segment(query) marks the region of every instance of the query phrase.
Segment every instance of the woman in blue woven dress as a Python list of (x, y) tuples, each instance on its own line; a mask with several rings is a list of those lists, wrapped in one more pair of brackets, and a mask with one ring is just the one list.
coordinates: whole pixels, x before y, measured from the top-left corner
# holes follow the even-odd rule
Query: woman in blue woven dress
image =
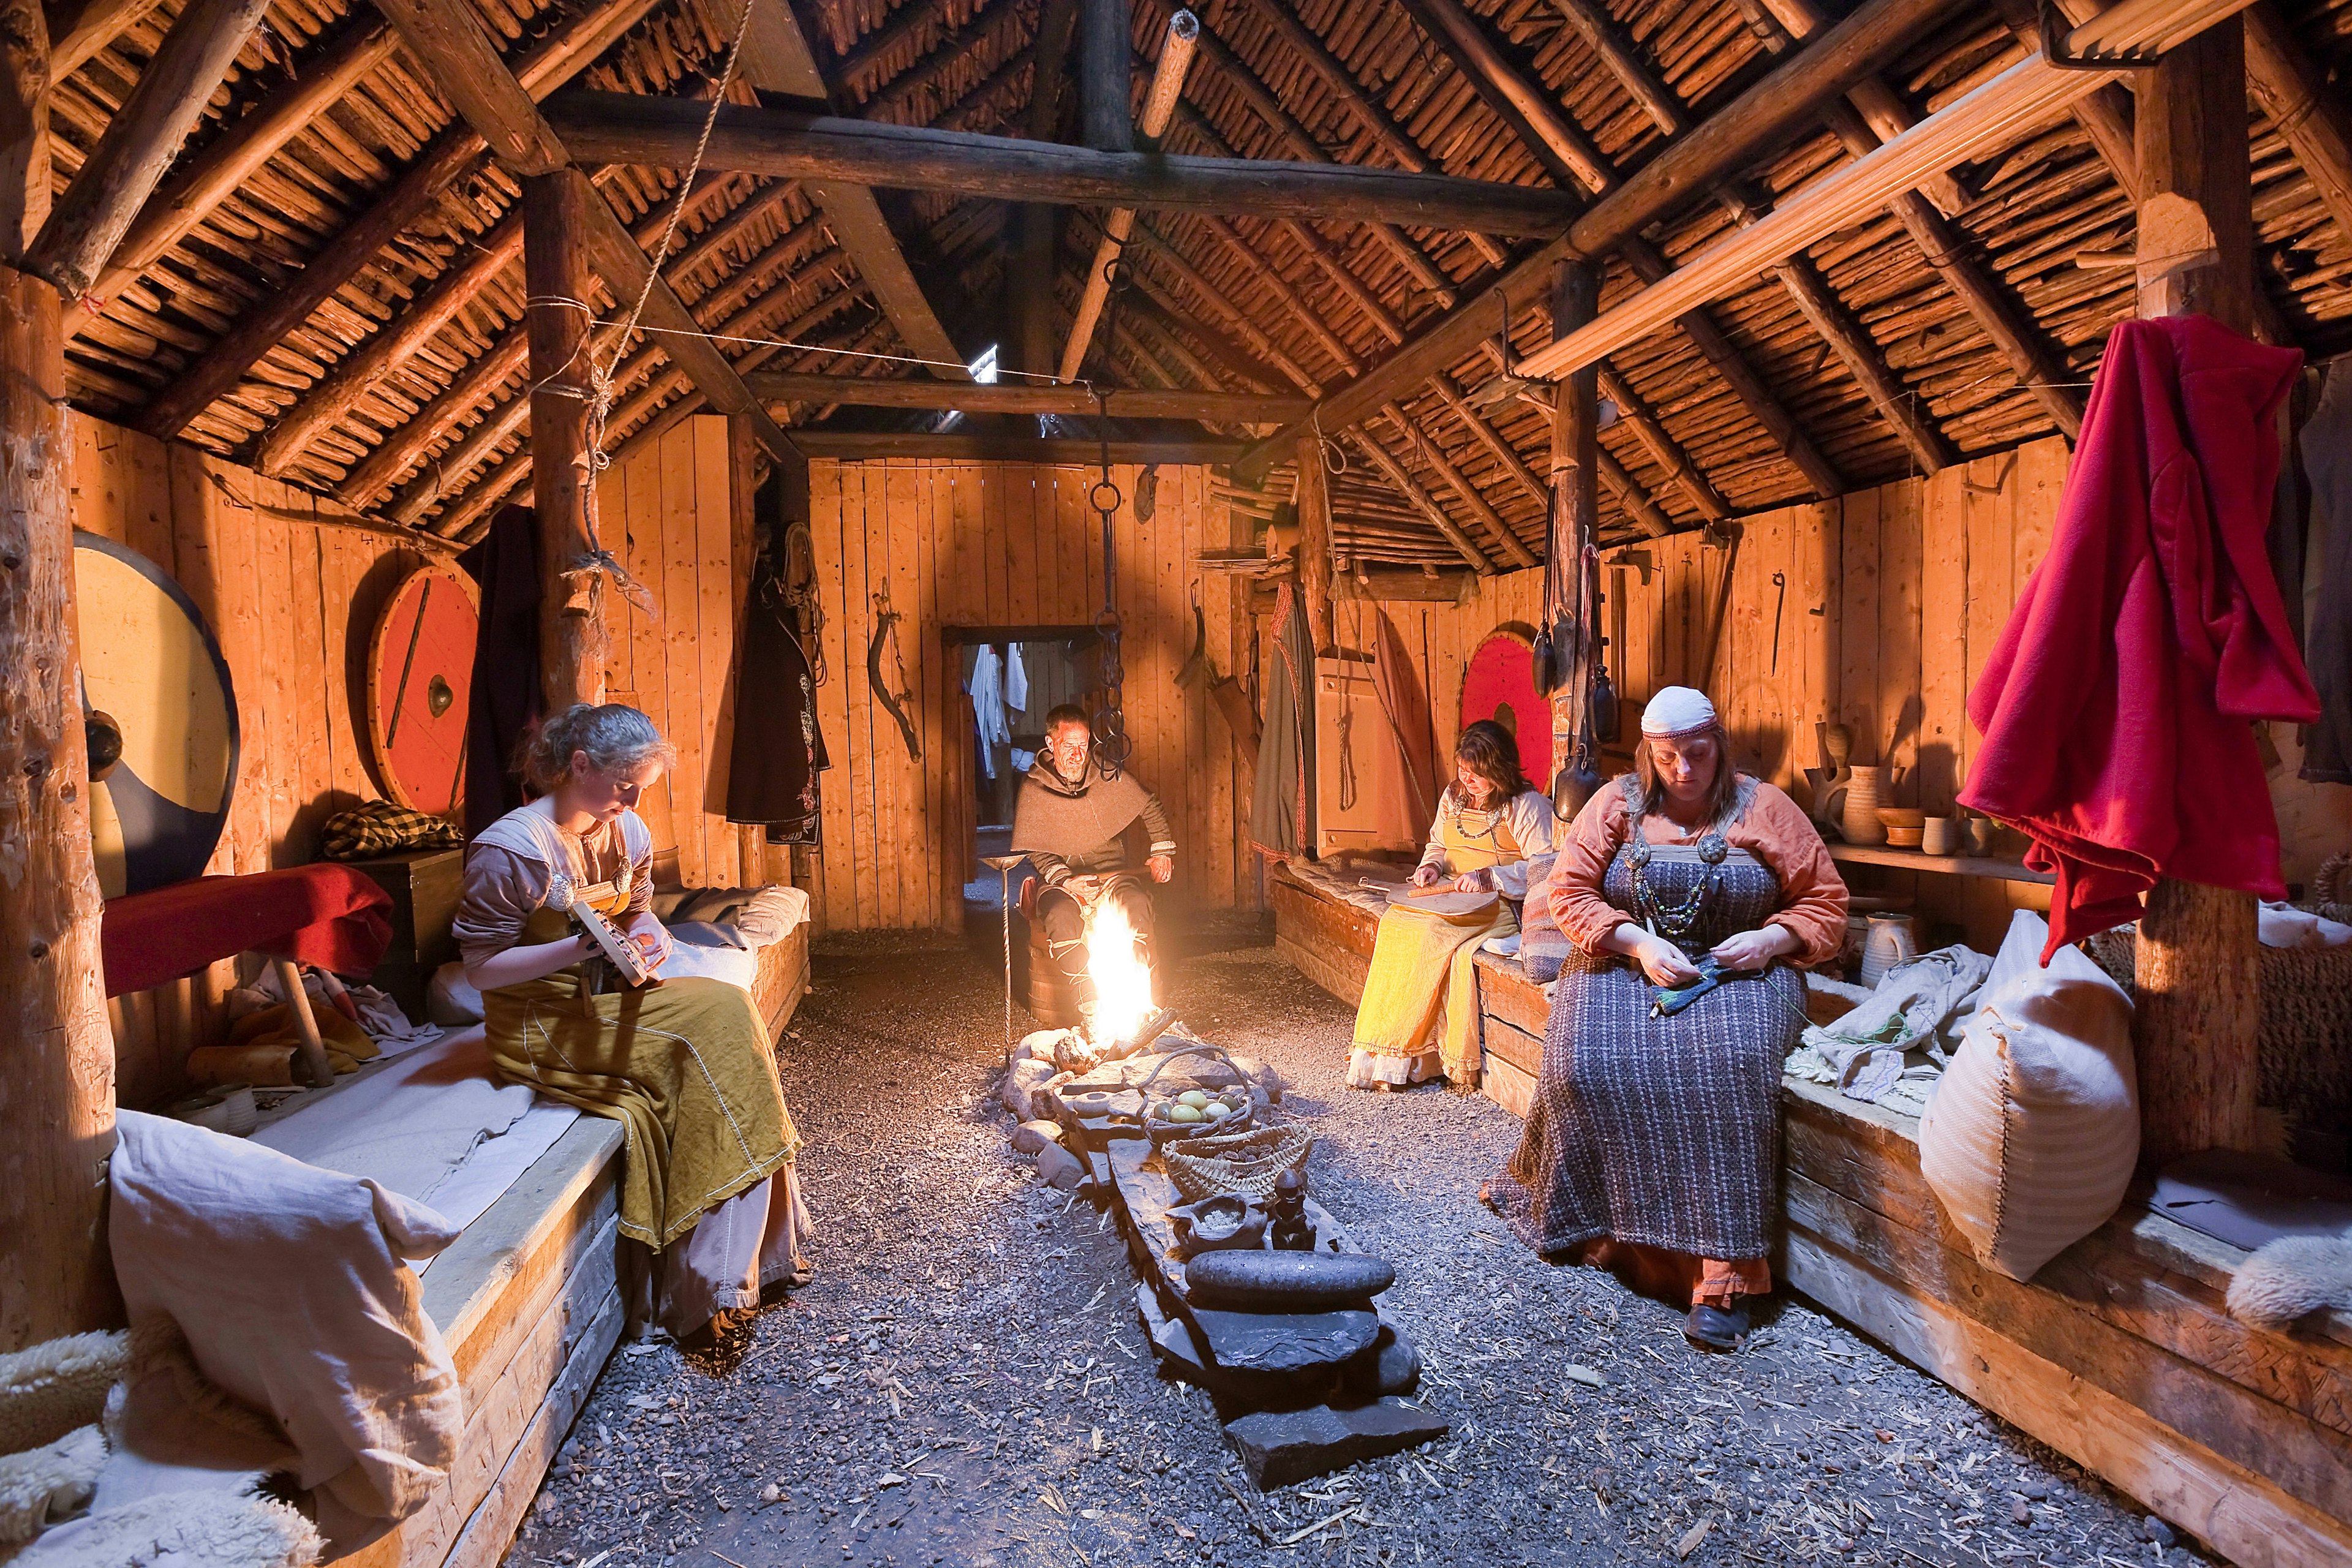
[[(1598, 791), (1563, 837), (1547, 891), (1551, 910), (1572, 947), (1556, 988), (1538, 1085), (1519, 1147), (1485, 1194), (1528, 1245), (1547, 1257), (1601, 1263), (1627, 1271), (1647, 1289), (1688, 1289), (1687, 1336), (1706, 1349), (1735, 1350), (1748, 1327), (1741, 1298), (1770, 1290), (1767, 1229), (1777, 1185), (1778, 1100), (1782, 1064), (1805, 1016), (1801, 968), (1833, 957), (1843, 942), (1848, 892), (1811, 819), (1779, 788), (1734, 769), (1724, 728), (1704, 693), (1668, 687), (1645, 707), (1635, 770)], [(1660, 1007), (1660, 988), (1686, 988), (1718, 975), (1719, 985)]]

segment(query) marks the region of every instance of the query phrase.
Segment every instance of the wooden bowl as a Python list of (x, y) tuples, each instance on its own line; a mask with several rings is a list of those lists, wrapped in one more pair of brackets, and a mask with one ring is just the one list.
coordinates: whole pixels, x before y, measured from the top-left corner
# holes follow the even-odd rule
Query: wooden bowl
[(1924, 825), (1906, 827), (1898, 826), (1889, 826), (1886, 831), (1886, 845), (1891, 847), (1921, 848), (1924, 833)]
[(1883, 807), (1878, 809), (1876, 816), (1891, 835), (1898, 829), (1911, 832), (1910, 843), (1916, 844), (1926, 819), (1926, 812), (1918, 808)]

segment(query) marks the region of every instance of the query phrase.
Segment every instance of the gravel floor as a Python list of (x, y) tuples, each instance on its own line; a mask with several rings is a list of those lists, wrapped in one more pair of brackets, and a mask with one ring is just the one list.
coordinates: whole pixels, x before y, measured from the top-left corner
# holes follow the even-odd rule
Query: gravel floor
[(1292, 1086), (1289, 1105), (1321, 1120), (1311, 1188), (1401, 1278), (1384, 1300), (1412, 1325), (1426, 1362), (1423, 1396), (1454, 1424), (1444, 1442), (1261, 1497), (1250, 1491), (1202, 1394), (1159, 1379), (1134, 1314), (1132, 1274), (1106, 1215), (1039, 1184), (992, 1097), (1002, 1060), (1002, 994), (993, 966), (942, 943), (866, 939), (824, 954), (786, 1047), (785, 1090), (809, 1143), (802, 1166), (820, 1229), (818, 1279), (709, 1351), (629, 1346), (614, 1356), (535, 1505), (512, 1561), (578, 1565), (965, 1564), (1752, 1563), (2111, 1565), (2200, 1561), (2102, 1484), (1802, 1303), (1780, 1297), (1742, 1354), (1705, 1357), (1679, 1337), (1679, 1314), (1594, 1271), (1539, 1263), (1475, 1199), (1480, 1182), (1514, 1147), (1518, 1123), (1489, 1102), (1431, 1089), (1372, 1098), (1340, 1087), (1351, 1013), (1257, 945), (1193, 956), (1174, 966), (1171, 1000), (1197, 1031), (1275, 1063)]

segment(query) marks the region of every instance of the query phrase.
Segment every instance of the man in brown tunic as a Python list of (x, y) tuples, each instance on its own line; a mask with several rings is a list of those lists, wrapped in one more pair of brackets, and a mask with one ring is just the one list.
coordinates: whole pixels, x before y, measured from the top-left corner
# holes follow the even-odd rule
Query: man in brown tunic
[(1087, 968), (1086, 931), (1096, 916), (1114, 906), (1125, 912), (1149, 963), (1154, 912), (1147, 886), (1129, 866), (1122, 835), (1139, 817), (1150, 838), (1144, 868), (1155, 882), (1171, 880), (1176, 846), (1162, 802), (1126, 771), (1109, 777), (1093, 753), (1090, 727), (1081, 708), (1066, 703), (1052, 709), (1045, 717), (1045, 746), (1025, 777), (1018, 797), (1011, 848), (1027, 858), (1045, 886), (1036, 900), (1036, 918), (1047, 939), (1049, 952), (1090, 1024), (1097, 993)]

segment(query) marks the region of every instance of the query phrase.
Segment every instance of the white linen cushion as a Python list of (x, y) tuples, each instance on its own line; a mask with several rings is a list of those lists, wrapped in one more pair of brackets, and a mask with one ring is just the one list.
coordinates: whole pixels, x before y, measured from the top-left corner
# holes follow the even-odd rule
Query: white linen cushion
[[(110, 1171), (109, 1246), (132, 1328), (163, 1318), (177, 1328), (205, 1380), (277, 1425), (298, 1455), (297, 1484), (315, 1490), (320, 1525), (339, 1552), (348, 1552), (425, 1504), (455, 1459), (462, 1423), (461, 1389), (446, 1347), (422, 1307), (417, 1279), (402, 1259), (435, 1256), (459, 1234), (441, 1215), (369, 1181), (313, 1167), (267, 1148), (167, 1119), (121, 1111)], [(124, 1437), (135, 1448), (142, 1434), (133, 1426)]]
[(2045, 970), (2037, 963), (2048, 931), (2040, 916), (2020, 910), (1979, 995), (1979, 1006), (1962, 1032), (1958, 1048), (1921, 1118), (1918, 1138), (1922, 1173), (1982, 1264), (2020, 1281), (2111, 1216), (2122, 1199), (2138, 1157), (2139, 1124), (2128, 997), (2088, 956), (2072, 946), (2060, 949)]

